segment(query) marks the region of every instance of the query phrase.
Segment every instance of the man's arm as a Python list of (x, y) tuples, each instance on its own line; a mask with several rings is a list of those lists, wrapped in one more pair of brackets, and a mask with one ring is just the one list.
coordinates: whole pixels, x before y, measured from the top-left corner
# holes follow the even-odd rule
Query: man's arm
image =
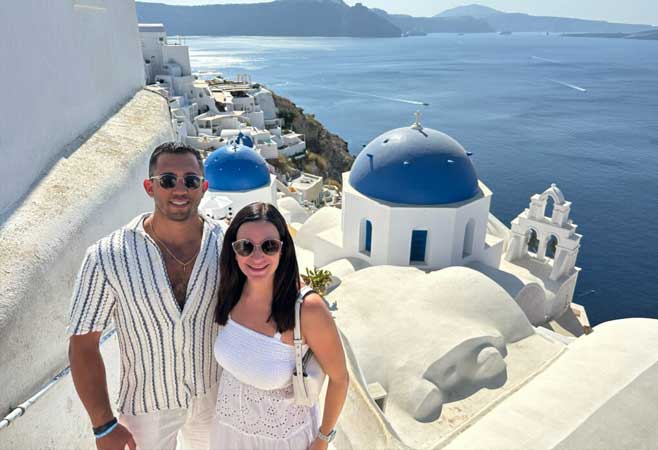
[[(99, 344), (101, 332), (92, 332), (85, 334), (71, 336), (69, 342), (69, 359), (73, 381), (77, 392), (92, 422), (92, 427), (99, 427), (111, 421), (114, 417), (108, 393), (105, 366), (100, 351)], [(112, 432), (96, 441), (98, 450), (124, 450), (127, 445), (131, 450), (135, 450), (136, 446), (132, 436), (126, 428), (119, 424)]]
[(114, 417), (109, 399), (104, 363), (99, 348), (101, 332), (92, 332), (87, 334), (71, 336), (69, 342), (69, 357), (72, 376), (76, 390), (91, 420), (93, 427), (98, 427), (110, 421)]

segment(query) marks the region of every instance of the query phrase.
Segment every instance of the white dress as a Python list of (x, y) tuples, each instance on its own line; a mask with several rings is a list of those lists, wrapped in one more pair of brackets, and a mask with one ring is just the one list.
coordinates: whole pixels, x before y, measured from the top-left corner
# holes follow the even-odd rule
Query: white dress
[(229, 316), (228, 322), (220, 331), (214, 344), (214, 355), (223, 369), (220, 381), (215, 420), (211, 432), (210, 449), (215, 450), (307, 450), (315, 438), (319, 427), (319, 414), (317, 404), (313, 407), (295, 405), (292, 383), (292, 374), (295, 364), (294, 347), (281, 341), (280, 332), (271, 338), (234, 322)]

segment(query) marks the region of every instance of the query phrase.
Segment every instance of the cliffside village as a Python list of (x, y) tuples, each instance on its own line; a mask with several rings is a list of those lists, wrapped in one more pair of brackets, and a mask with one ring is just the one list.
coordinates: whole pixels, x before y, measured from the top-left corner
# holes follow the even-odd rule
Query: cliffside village
[[(306, 144), (304, 135), (287, 128), (285, 119), (279, 117), (272, 93), (258, 83), (253, 83), (249, 75), (238, 75), (236, 80), (225, 79), (217, 72), (192, 73), (188, 47), (181, 38), (173, 41), (167, 38), (165, 27), (161, 24), (138, 24), (145, 66), (145, 76), (148, 89), (161, 95), (168, 99), (172, 115), (172, 122), (178, 140), (200, 150), (206, 158), (215, 150), (222, 148), (237, 150), (244, 147), (250, 147), (265, 160), (269, 171), (274, 177), (273, 198), (291, 197), (310, 213), (322, 205), (341, 206), (340, 190), (331, 185), (325, 186), (321, 176), (293, 169), (285, 173), (277, 169), (277, 162), (306, 158)], [(218, 218), (229, 217), (241, 205), (234, 205), (235, 201), (221, 195), (221, 189), (214, 189), (214, 194), (207, 199), (205, 212)]]

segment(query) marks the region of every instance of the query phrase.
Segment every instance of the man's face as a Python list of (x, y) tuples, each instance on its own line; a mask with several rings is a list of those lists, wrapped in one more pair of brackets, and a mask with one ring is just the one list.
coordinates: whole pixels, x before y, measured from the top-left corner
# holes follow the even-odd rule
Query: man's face
[(156, 210), (170, 220), (177, 221), (185, 221), (198, 214), (198, 206), (209, 184), (204, 180), (198, 189), (186, 188), (184, 176), (189, 175), (195, 175), (203, 177), (198, 160), (192, 153), (174, 154), (164, 154), (158, 157), (153, 176), (158, 176), (166, 174), (173, 174), (178, 178), (173, 188), (167, 189), (163, 188), (157, 178), (144, 180), (144, 187), (148, 195), (154, 199)]

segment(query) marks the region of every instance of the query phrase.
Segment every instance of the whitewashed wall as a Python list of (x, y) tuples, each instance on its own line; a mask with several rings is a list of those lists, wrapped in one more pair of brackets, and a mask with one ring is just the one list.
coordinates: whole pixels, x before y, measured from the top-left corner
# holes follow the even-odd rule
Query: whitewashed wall
[(189, 53), (189, 47), (185, 45), (167, 45), (163, 47), (164, 62), (168, 62), (172, 61), (180, 65), (182, 69), (182, 76), (191, 76), (191, 69)]
[(152, 27), (145, 27), (139, 34), (141, 40), (142, 52), (144, 59), (148, 59), (150, 62), (150, 75), (147, 81), (150, 84), (154, 83), (156, 75), (164, 74), (162, 68), (164, 61), (164, 57), (162, 47), (166, 39), (166, 31), (154, 31)]
[(268, 120), (277, 119), (277, 109), (274, 102), (271, 92), (263, 88), (262, 87), (259, 91), (254, 94), (257, 103), (260, 107), (264, 114), (264, 119)]
[(138, 33), (134, 0), (74, 0), (60, 1), (22, 0), (0, 2), (0, 84), (3, 94), (0, 110), (0, 154), (3, 160), (0, 166), (0, 179), (4, 180), (0, 194), (0, 219), (8, 214), (55, 161), (67, 153), (66, 146), (127, 101), (144, 83), (144, 69)]
[[(485, 245), (485, 241), (489, 216), (492, 193), (481, 181), (479, 183), (481, 194), (479, 198), (467, 202), (463, 202), (456, 210), (455, 228), (452, 234), (453, 238), (452, 243), (452, 251), (450, 257), (452, 265), (463, 264), (473, 261), (481, 261), (486, 258), (485, 253), (486, 249)], [(473, 227), (471, 251), (469, 256), (464, 256), (465, 236), (469, 221), (472, 221)]]
[[(343, 194), (342, 217), (343, 248), (348, 255), (357, 257), (364, 260), (373, 265), (379, 265), (388, 264), (388, 260), (394, 240), (390, 238), (391, 234), (390, 225), (391, 221), (390, 216), (391, 209), (387, 207), (377, 207), (372, 200), (364, 196), (355, 190), (349, 182), (349, 171), (343, 174)], [(365, 226), (364, 222), (367, 218), (372, 224), (372, 230), (371, 251), (369, 255), (363, 251), (363, 238), (365, 231)]]
[(259, 188), (247, 191), (230, 191), (208, 190), (205, 195), (200, 208), (204, 207), (205, 202), (209, 202), (213, 196), (227, 197), (233, 202), (229, 208), (229, 214), (233, 217), (245, 206), (254, 202), (264, 202), (276, 205), (276, 179), (274, 175), (270, 175), (270, 184), (264, 186)]
[[(10, 406), (23, 402), (49, 379), (68, 364), (67, 352), (68, 340), (66, 332), (69, 304), (75, 278), (87, 247), (103, 236), (125, 224), (138, 214), (152, 209), (152, 200), (143, 192), (142, 181), (148, 174), (148, 159), (155, 146), (174, 139), (167, 101), (158, 94), (144, 90), (136, 94), (134, 98), (107, 121), (66, 159), (60, 161), (0, 228), (0, 273), (3, 279), (0, 294), (0, 411), (8, 411)], [(52, 404), (52, 421), (62, 414), (62, 405)], [(117, 371), (118, 367), (113, 364), (107, 366), (107, 371)], [(24, 445), (10, 448), (45, 448)], [(51, 448), (70, 448), (61, 444)], [(44, 433), (43, 439), (53, 437)]]
[[(432, 207), (403, 206), (381, 201), (370, 199), (357, 191), (350, 185), (347, 174), (343, 176), (343, 247), (351, 255), (365, 260), (374, 265), (409, 265), (412, 230), (428, 230), (425, 264), (418, 264), (419, 267), (434, 269), (463, 264), (467, 262), (485, 259), (485, 239), (491, 196), (491, 192), (480, 182), (481, 193), (477, 198), (456, 204)], [(464, 233), (469, 220), (473, 220), (473, 250), (468, 258), (463, 258)], [(370, 256), (362, 252), (364, 227), (363, 223), (366, 219), (372, 222), (372, 245)]]

